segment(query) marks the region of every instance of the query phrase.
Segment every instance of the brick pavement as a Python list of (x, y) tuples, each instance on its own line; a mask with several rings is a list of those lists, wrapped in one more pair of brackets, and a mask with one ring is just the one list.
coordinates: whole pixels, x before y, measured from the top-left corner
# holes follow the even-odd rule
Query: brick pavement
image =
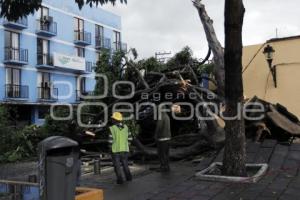
[(164, 175), (154, 172), (147, 175), (136, 178), (131, 182), (121, 186), (113, 185), (112, 187), (105, 189), (105, 199), (108, 200), (160, 200), (246, 200), (270, 200), (277, 199), (300, 200), (300, 175), (299, 171), (300, 165), (300, 144), (293, 144), (290, 146), (286, 146), (279, 144), (275, 141), (271, 140), (267, 140), (261, 144), (248, 142), (247, 149), (247, 163), (268, 162), (270, 166), (266, 175), (257, 183), (228, 183), (204, 181), (195, 179), (194, 175), (196, 171), (199, 171), (207, 167), (212, 161), (221, 161), (223, 152), (220, 152), (216, 158), (206, 158), (200, 164), (193, 166), (190, 162), (174, 163), (172, 172), (168, 175)]

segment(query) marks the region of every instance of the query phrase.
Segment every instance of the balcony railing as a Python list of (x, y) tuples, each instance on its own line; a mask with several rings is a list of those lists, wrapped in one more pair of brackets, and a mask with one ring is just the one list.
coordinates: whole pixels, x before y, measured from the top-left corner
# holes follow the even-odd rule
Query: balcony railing
[(28, 27), (28, 21), (27, 17), (24, 17), (20, 18), (18, 20), (12, 21), (5, 19), (4, 18), (4, 23), (2, 24), (6, 27), (12, 28), (15, 29), (20, 30), (24, 29)]
[(29, 87), (27, 86), (22, 85), (6, 84), (5, 87), (5, 96), (6, 98), (21, 99), (27, 99), (29, 96)]
[(127, 52), (127, 44), (126, 43), (118, 42), (114, 42), (113, 45), (113, 50), (116, 51), (120, 51)]
[(111, 49), (111, 40), (109, 38), (99, 37), (95, 37), (95, 45), (96, 43), (95, 48), (98, 49)]
[(49, 67), (52, 68), (53, 66), (53, 56), (52, 58), (51, 54), (47, 53), (38, 53), (37, 56), (37, 65), (41, 67), (47, 67), (45, 68)]
[(58, 88), (42, 87), (38, 87), (38, 99), (40, 100), (53, 101), (57, 101), (58, 99)]
[(84, 45), (84, 46), (92, 44), (91, 43), (91, 33), (89, 32), (77, 30), (75, 30), (74, 33), (74, 43), (78, 45)]
[(10, 47), (5, 47), (5, 55), (4, 62), (10, 64), (27, 64), (28, 62), (28, 51), (27, 49), (23, 49)]
[(57, 34), (57, 23), (51, 20), (54, 20), (51, 18), (47, 19), (49, 20), (43, 19), (38, 19), (37, 22), (37, 34), (43, 36), (49, 37), (56, 36)]

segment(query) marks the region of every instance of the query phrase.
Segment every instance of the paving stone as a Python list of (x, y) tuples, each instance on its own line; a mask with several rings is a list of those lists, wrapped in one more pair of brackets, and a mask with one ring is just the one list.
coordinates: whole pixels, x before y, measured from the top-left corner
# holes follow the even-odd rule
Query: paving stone
[(295, 177), (296, 176), (298, 171), (299, 165), (300, 164), (299, 161), (287, 158), (284, 162), (283, 167), (282, 165), (282, 170), (283, 170), (285, 174)]
[(197, 165), (196, 170), (197, 171), (201, 171), (205, 169), (214, 161), (214, 157), (210, 157), (212, 158), (206, 158)]
[(292, 151), (290, 150), (288, 155), (287, 158), (293, 160), (299, 161), (298, 164), (300, 164), (300, 152), (298, 151)]
[(161, 193), (153, 197), (150, 198), (152, 199), (161, 200), (159, 199), (164, 200), (172, 197), (176, 194), (170, 192), (165, 192)]
[(248, 153), (257, 153), (259, 149), (261, 144), (259, 143), (258, 143), (251, 141), (252, 142), (247, 142), (246, 151)]
[(228, 199), (232, 199), (236, 197), (244, 190), (245, 190), (247, 185), (240, 184), (238, 185), (232, 185), (228, 187), (216, 195), (213, 199), (216, 200)]
[(274, 198), (279, 198), (279, 197), (283, 192), (285, 188), (275, 189), (268, 188), (262, 192), (259, 196), (261, 197)]
[(284, 162), (289, 151), (289, 147), (288, 146), (280, 145), (276, 145), (276, 146), (273, 153), (269, 163), (269, 166), (273, 169), (277, 170), (281, 168)]
[(280, 200), (299, 200), (300, 199), (300, 195), (296, 194), (285, 194), (285, 193), (281, 195), (279, 199)]
[(293, 151), (300, 151), (300, 144), (296, 144), (294, 143), (290, 146), (290, 150)]
[(273, 148), (277, 145), (277, 141), (276, 140), (272, 140), (266, 139), (268, 140), (264, 140), (264, 141), (261, 145), (262, 148)]
[(240, 200), (253, 200), (257, 198), (259, 194), (259, 193), (256, 192), (258, 191), (246, 191), (248, 192), (243, 192), (237, 196), (237, 199)]
[(284, 192), (284, 194), (296, 195), (300, 197), (300, 190), (299, 190), (295, 188), (288, 187)]
[(273, 171), (271, 168), (264, 176), (260, 181), (259, 179), (259, 183), (262, 184), (267, 184), (273, 182), (273, 181), (280, 173), (280, 171), (276, 170), (277, 171)]
[(246, 163), (254, 163), (256, 158), (256, 153), (247, 153), (246, 158)]
[(260, 197), (260, 196), (255, 199), (257, 200), (277, 200), (277, 198), (273, 197)]
[(273, 148), (260, 148), (258, 152), (257, 151), (257, 155), (255, 161), (257, 163), (268, 163), (273, 151)]
[(200, 181), (202, 182), (198, 183), (191, 189), (196, 190), (197, 190), (201, 191), (206, 189), (213, 184), (215, 183), (209, 182)]
[(198, 195), (200, 196), (196, 196), (189, 200), (207, 200), (211, 199), (211, 197), (205, 196), (204, 196)]
[(294, 188), (296, 188), (300, 190), (300, 177), (299, 176), (291, 180), (291, 183), (290, 181), (289, 187)]
[(269, 185), (269, 187), (277, 189), (281, 188), (285, 188), (288, 187), (289, 183), (290, 185), (291, 179), (287, 178), (283, 178), (280, 176), (279, 176), (275, 178), (273, 182)]

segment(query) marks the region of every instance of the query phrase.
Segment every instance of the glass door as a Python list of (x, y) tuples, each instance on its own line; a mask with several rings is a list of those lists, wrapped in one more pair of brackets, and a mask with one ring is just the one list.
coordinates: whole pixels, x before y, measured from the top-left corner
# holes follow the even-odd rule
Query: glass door
[(5, 48), (6, 50), (5, 55), (6, 59), (13, 60), (20, 60), (20, 41), (19, 34), (14, 32), (6, 31), (5, 34)]
[(75, 17), (74, 19), (74, 23), (75, 37), (76, 40), (82, 40), (80, 41), (84, 40), (84, 20), (80, 19)]
[(21, 71), (20, 69), (12, 68), (6, 68), (6, 93), (7, 97), (14, 98), (20, 98), (21, 96)]
[(103, 47), (104, 43), (104, 30), (103, 26), (97, 25), (95, 25), (95, 32), (96, 46), (101, 47)]
[(37, 43), (38, 62), (38, 64), (49, 65), (50, 63), (50, 58), (49, 54), (50, 48), (49, 41), (47, 40), (42, 39), (38, 38)]
[(117, 50), (121, 50), (121, 33), (116, 31), (114, 31), (114, 39), (115, 49)]
[(51, 86), (50, 73), (42, 72), (41, 71), (38, 75), (39, 94), (39, 98), (44, 99), (50, 99), (51, 95)]

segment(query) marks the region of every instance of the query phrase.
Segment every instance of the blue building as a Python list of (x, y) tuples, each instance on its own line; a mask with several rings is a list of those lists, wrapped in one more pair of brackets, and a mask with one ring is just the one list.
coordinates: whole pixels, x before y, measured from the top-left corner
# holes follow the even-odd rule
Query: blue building
[(80, 11), (74, 0), (70, 1), (52, 0), (44, 0), (40, 9), (34, 14), (13, 22), (0, 17), (0, 104), (12, 104), (18, 109), (21, 120), (27, 123), (42, 124), (51, 104), (56, 103), (68, 103), (76, 105), (80, 102), (79, 93), (87, 93), (94, 90), (95, 79), (91, 78), (79, 78), (82, 74), (94, 76), (93, 68), (99, 57), (101, 50), (108, 49), (112, 52), (119, 50), (126, 50), (126, 44), (121, 42), (121, 17), (97, 7), (91, 8), (87, 5)]

